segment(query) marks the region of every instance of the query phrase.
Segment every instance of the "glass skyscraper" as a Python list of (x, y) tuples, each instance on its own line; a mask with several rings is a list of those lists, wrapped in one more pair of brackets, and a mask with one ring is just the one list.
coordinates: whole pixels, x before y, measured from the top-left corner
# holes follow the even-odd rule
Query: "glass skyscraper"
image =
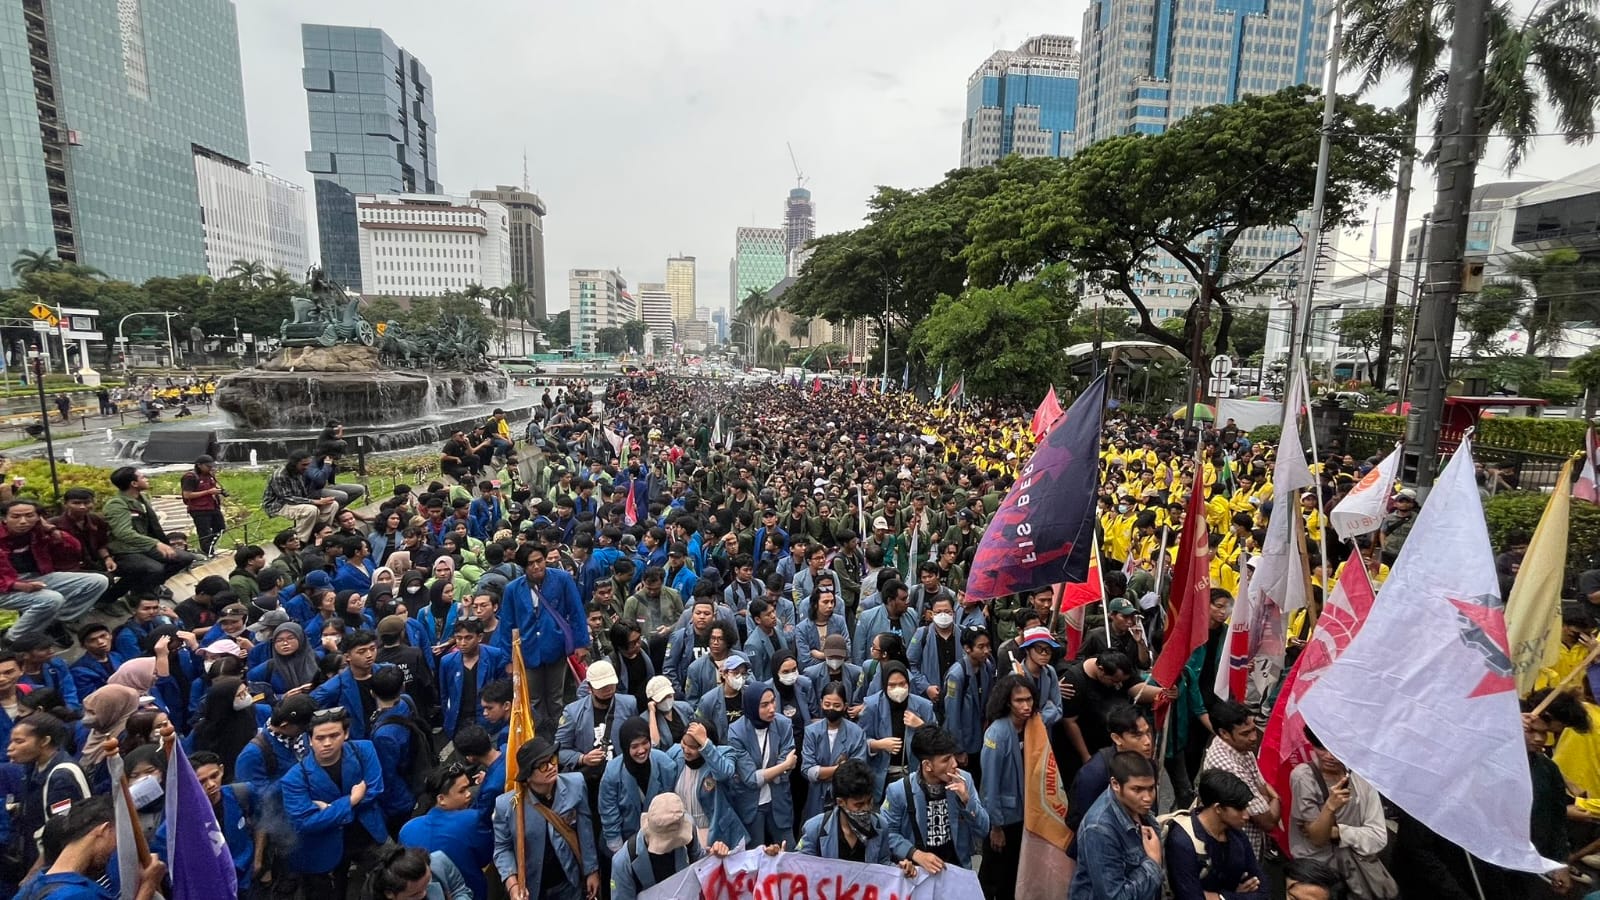
[[(0, 5), (0, 252), (53, 250), (59, 258), (97, 268), (114, 278), (137, 282), (153, 276), (204, 273), (207, 265), (194, 162), (195, 147), (239, 161), (250, 160), (234, 4), (229, 0), (119, 0), (89, 3), (18, 0)], [(0, 286), (12, 283), (8, 267), (0, 265)]]
[(1333, 6), (1331, 0), (1289, 0), (1267, 4), (1266, 0), (1218, 0), (1213, 4), (1183, 4), (1175, 0), (1093, 0), (1084, 14), (1081, 87), (1076, 128), (1082, 145), (1123, 133), (1159, 133), (1198, 107), (1235, 102), (1246, 95), (1270, 93), (1291, 85), (1318, 82), (1322, 76)]
[(739, 306), (752, 291), (764, 293), (787, 276), (788, 256), (786, 249), (786, 232), (784, 228), (750, 227), (737, 227), (736, 232), (736, 252), (733, 262), (732, 311), (736, 316)]
[(314, 180), (323, 272), (352, 290), (362, 290), (355, 194), (439, 193), (432, 80), (426, 68), (380, 29), (306, 24), (302, 25), (303, 75), (310, 121), (311, 149), (306, 152), (306, 165)]
[(968, 79), (966, 114), (962, 130), (961, 167), (989, 166), (1010, 155), (1066, 157), (1074, 153), (1079, 87), (1079, 56), (1074, 38), (1056, 35), (1042, 35), (1028, 39), (1017, 50), (994, 52)]

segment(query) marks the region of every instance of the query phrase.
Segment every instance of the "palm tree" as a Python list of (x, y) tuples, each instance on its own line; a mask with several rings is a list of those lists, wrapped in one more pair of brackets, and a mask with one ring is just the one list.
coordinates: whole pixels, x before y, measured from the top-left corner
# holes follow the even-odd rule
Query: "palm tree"
[[(1520, 164), (1538, 125), (1540, 101), (1548, 101), (1555, 109), (1561, 133), (1570, 144), (1592, 140), (1594, 111), (1600, 96), (1600, 21), (1591, 10), (1592, 0), (1554, 0), (1538, 6), (1527, 18), (1519, 18), (1506, 0), (1494, 0), (1489, 17), (1489, 61), (1485, 71), (1483, 109), (1477, 130), (1480, 149), (1486, 134), (1495, 130), (1508, 140), (1508, 170)], [(1441, 64), (1450, 41), (1454, 7), (1443, 0), (1346, 0), (1347, 25), (1342, 46), (1346, 72), (1361, 72), (1360, 93), (1365, 93), (1392, 74), (1406, 75), (1407, 95), (1400, 107), (1410, 134), (1416, 135), (1421, 108), (1441, 96), (1448, 80)], [(1393, 333), (1401, 266), (1404, 257), (1407, 213), (1416, 154), (1413, 142), (1397, 163), (1395, 225), (1383, 306), (1383, 333)], [(1381, 342), (1375, 380), (1381, 388), (1387, 375), (1390, 343)]]
[(1594, 319), (1594, 294), (1585, 292), (1580, 285), (1580, 276), (1586, 267), (1577, 251), (1570, 248), (1559, 248), (1539, 257), (1515, 256), (1506, 263), (1506, 273), (1531, 287), (1532, 303), (1521, 313), (1520, 322), (1527, 334), (1526, 355), (1535, 356), (1542, 350), (1553, 351), (1565, 322)]
[(234, 260), (227, 270), (226, 280), (252, 287), (259, 286), (268, 280), (269, 275), (266, 265), (259, 260), (250, 260), (241, 258)]
[(1591, 348), (1588, 352), (1572, 361), (1568, 366), (1568, 376), (1585, 388), (1585, 396), (1584, 419), (1593, 420), (1600, 402), (1600, 347)]
[(27, 249), (19, 250), (17, 257), (10, 265), (10, 270), (14, 276), (19, 278), (24, 275), (58, 271), (62, 268), (63, 262), (56, 257), (54, 248), (47, 248), (41, 251), (34, 251)]

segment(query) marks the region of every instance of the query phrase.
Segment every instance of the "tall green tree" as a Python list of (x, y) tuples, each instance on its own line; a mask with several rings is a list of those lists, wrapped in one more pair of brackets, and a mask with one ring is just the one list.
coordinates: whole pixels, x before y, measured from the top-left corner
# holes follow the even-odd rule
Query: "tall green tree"
[(18, 255), (9, 266), (12, 274), (20, 279), (22, 275), (59, 271), (62, 265), (62, 261), (56, 257), (54, 248), (47, 248), (41, 251), (36, 251), (24, 248), (18, 251)]
[(1543, 351), (1552, 351), (1565, 325), (1573, 321), (1600, 322), (1600, 281), (1592, 264), (1583, 261), (1578, 250), (1560, 247), (1539, 257), (1525, 256), (1512, 257), (1505, 266), (1506, 274), (1520, 281), (1530, 289), (1531, 301), (1522, 309), (1519, 321), (1527, 336), (1525, 352), (1532, 357)]
[(1593, 420), (1600, 405), (1600, 347), (1589, 348), (1585, 354), (1569, 362), (1567, 373), (1569, 377), (1583, 387), (1585, 394), (1584, 419)]
[(635, 319), (624, 323), (621, 327), (627, 341), (628, 348), (635, 352), (644, 353), (644, 336), (650, 327), (644, 321)]
[[(975, 285), (1016, 284), (1052, 263), (1065, 262), (1128, 302), (1137, 315), (1139, 332), (1190, 355), (1192, 329), (1203, 326), (1195, 312), (1206, 307), (1216, 318), (1214, 353), (1228, 351), (1236, 295), (1255, 289), (1283, 263), (1301, 252), (1299, 246), (1263, 262), (1233, 251), (1251, 229), (1290, 229), (1313, 202), (1321, 127), (1321, 103), (1314, 89), (1301, 86), (1195, 111), (1161, 135), (1123, 135), (1098, 142), (1067, 160), (1036, 160), (1047, 177), (1003, 181), (983, 203), (971, 227), (975, 237), (965, 253)], [(1338, 103), (1325, 205), (1328, 229), (1359, 221), (1367, 198), (1392, 187), (1392, 167), (1401, 145), (1395, 115), (1343, 99)], [(1154, 266), (1158, 254), (1167, 254), (1185, 273), (1196, 294), (1185, 317), (1186, 333), (1175, 336), (1159, 326), (1139, 288), (1162, 275)]]
[(1037, 402), (1066, 369), (1062, 351), (1069, 341), (1071, 316), (1078, 303), (1066, 267), (1057, 266), (1035, 278), (1012, 285), (970, 289), (957, 298), (940, 297), (931, 314), (916, 328), (914, 346), (925, 351), (929, 365), (944, 367), (947, 372), (962, 372), (970, 395)]
[(595, 334), (595, 352), (602, 353), (618, 354), (628, 351), (628, 338), (626, 332), (620, 327), (606, 327), (598, 330)]

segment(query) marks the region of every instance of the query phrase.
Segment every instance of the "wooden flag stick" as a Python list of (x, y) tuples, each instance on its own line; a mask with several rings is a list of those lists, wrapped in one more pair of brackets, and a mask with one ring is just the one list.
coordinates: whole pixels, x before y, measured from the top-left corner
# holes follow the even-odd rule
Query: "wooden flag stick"
[(1587, 671), (1588, 667), (1600, 658), (1600, 641), (1596, 641), (1582, 662), (1567, 673), (1565, 677), (1550, 689), (1548, 695), (1531, 711), (1531, 715), (1537, 716), (1542, 715), (1555, 698), (1561, 692), (1579, 676)]

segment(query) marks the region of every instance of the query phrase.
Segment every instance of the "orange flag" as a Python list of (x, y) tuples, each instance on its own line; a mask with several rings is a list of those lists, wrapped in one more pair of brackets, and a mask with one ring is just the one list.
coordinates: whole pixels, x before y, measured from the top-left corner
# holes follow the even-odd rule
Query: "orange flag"
[(535, 731), (528, 691), (528, 683), (521, 649), (520, 630), (512, 630), (512, 670), (513, 692), (506, 751), (506, 785), (518, 784), (517, 751), (527, 741), (532, 739)]
[(1064, 414), (1052, 385), (1034, 415), (1031, 425), (1031, 429), (1036, 441), (1042, 441), (1049, 431)]
[(1020, 851), (1015, 895), (1018, 900), (1059, 900), (1071, 875), (1065, 850), (1072, 834), (1066, 823), (1067, 791), (1057, 765), (1047, 732), (1040, 718), (1036, 715), (1029, 718), (1024, 730), (1024, 830)]

